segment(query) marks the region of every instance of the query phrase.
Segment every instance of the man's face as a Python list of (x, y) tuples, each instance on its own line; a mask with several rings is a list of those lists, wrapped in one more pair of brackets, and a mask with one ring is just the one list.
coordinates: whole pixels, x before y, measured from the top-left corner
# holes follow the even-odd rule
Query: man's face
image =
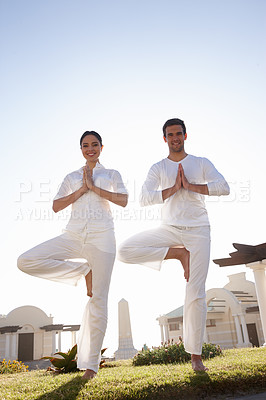
[(180, 152), (184, 151), (184, 142), (187, 138), (187, 134), (184, 134), (183, 129), (181, 125), (174, 125), (166, 128), (166, 137), (164, 137), (165, 142), (167, 142), (170, 152)]

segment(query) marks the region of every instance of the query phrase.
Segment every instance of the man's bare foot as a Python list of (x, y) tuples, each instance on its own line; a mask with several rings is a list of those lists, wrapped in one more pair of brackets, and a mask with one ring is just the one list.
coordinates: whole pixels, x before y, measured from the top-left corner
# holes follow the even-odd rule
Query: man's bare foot
[(184, 276), (187, 282), (189, 281), (190, 270), (189, 270), (190, 252), (185, 248), (179, 248), (180, 252), (179, 253), (179, 259), (183, 267), (184, 271)]
[(93, 293), (92, 295), (92, 271), (90, 270), (88, 274), (85, 277), (86, 284), (87, 290), (87, 296), (92, 297)]
[(204, 366), (201, 356), (199, 355), (192, 354), (191, 356), (192, 368), (195, 371), (208, 371), (208, 368)]
[(165, 261), (167, 259), (176, 259), (180, 260), (184, 270), (184, 276), (187, 282), (189, 281), (190, 269), (189, 271), (190, 252), (184, 247), (172, 247), (171, 249), (170, 247), (165, 257)]
[(83, 376), (82, 377), (83, 380), (89, 380), (94, 378), (97, 374), (96, 372), (90, 369), (86, 369), (86, 370)]

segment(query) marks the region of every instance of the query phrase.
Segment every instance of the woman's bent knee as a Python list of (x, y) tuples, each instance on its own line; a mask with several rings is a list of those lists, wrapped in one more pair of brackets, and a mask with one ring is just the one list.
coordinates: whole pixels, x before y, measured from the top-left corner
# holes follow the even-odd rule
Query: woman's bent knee
[(26, 253), (24, 253), (18, 257), (17, 262), (17, 264), (18, 270), (19, 268), (22, 272), (26, 272), (27, 270), (27, 265), (29, 262), (29, 260), (27, 256), (26, 257)]

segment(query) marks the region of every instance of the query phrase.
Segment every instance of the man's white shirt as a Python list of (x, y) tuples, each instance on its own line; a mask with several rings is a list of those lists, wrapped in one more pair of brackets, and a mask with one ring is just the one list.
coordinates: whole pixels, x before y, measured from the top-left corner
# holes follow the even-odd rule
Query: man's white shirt
[(180, 162), (184, 168), (184, 173), (189, 183), (194, 184), (207, 184), (210, 196), (215, 196), (228, 195), (230, 191), (229, 185), (224, 178), (216, 169), (212, 163), (208, 159), (191, 155), (187, 155), (182, 161), (176, 162), (166, 158), (153, 165), (150, 169), (141, 191), (140, 200), (141, 206), (147, 206), (157, 204), (163, 204), (162, 209), (162, 223), (170, 225), (192, 227), (209, 225), (209, 221), (205, 203), (205, 195), (193, 192), (182, 188), (170, 197), (164, 201), (162, 197), (162, 190), (172, 187), (175, 183)]

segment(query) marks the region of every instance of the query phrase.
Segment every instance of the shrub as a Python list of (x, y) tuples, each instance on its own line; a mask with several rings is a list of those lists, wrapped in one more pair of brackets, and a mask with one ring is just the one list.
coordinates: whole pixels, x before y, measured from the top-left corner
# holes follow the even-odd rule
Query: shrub
[[(77, 351), (77, 344), (75, 344), (72, 349), (68, 350), (68, 353), (58, 352), (54, 354), (61, 356), (59, 357), (50, 356), (42, 357), (42, 359), (49, 359), (52, 364), (55, 368), (53, 368), (49, 367), (47, 370), (56, 372), (61, 373), (66, 373), (80, 371), (77, 367), (77, 357), (76, 359)], [(101, 368), (104, 366), (105, 360), (101, 360), (100, 363), (99, 367)], [(105, 352), (106, 348), (105, 348), (101, 350), (101, 355)]]
[(3, 361), (0, 362), (0, 374), (4, 374), (6, 373), (11, 374), (21, 372), (28, 372), (28, 366), (24, 365), (21, 361), (12, 360), (14, 361), (8, 360), (7, 362), (4, 358)]
[(220, 346), (210, 343), (204, 343), (202, 349), (202, 353), (201, 355), (203, 359), (207, 359), (212, 358), (216, 356), (222, 355), (222, 351)]
[[(191, 355), (185, 351), (184, 345), (182, 340), (180, 340), (179, 343), (168, 343), (156, 348), (149, 349), (149, 348), (144, 349), (136, 355), (133, 359), (133, 365), (135, 366), (155, 364), (181, 363), (187, 362), (191, 359)], [(206, 359), (214, 357), (222, 354), (221, 347), (210, 343), (208, 344), (204, 343), (202, 350), (202, 358)]]
[[(59, 373), (63, 373), (74, 372), (78, 370), (77, 367), (76, 355), (77, 353), (77, 345), (74, 345), (72, 349), (68, 350), (68, 353), (58, 352), (54, 354), (61, 356), (59, 357), (50, 356), (42, 357), (42, 359), (49, 359), (52, 364), (55, 368), (56, 369), (52, 369), (55, 371)], [(52, 370), (51, 368), (48, 368), (48, 370)]]

